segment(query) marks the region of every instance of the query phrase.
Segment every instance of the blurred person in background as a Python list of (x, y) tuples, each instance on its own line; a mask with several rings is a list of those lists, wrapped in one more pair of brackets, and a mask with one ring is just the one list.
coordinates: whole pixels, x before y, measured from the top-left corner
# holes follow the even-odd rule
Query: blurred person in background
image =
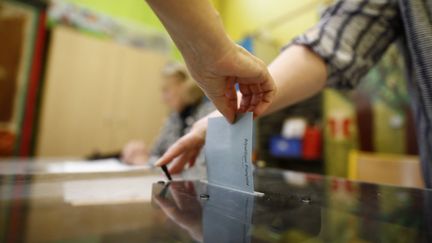
[(183, 65), (176, 63), (171, 63), (166, 65), (162, 71), (163, 80), (162, 83), (162, 100), (169, 109), (170, 113), (154, 145), (150, 148), (142, 141), (136, 140), (130, 141), (124, 146), (121, 157), (122, 161), (128, 164), (136, 165), (141, 164), (152, 163), (166, 152), (169, 147), (190, 130), (191, 126), (198, 120), (215, 110), (214, 105), (205, 98), (203, 93), (190, 78), (186, 69)]

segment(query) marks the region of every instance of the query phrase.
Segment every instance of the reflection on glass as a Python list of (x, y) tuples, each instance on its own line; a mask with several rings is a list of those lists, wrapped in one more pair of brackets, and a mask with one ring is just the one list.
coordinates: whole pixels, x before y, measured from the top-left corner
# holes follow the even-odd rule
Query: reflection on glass
[(214, 186), (208, 185), (200, 187), (196, 184), (187, 181), (185, 182), (173, 182), (165, 185), (158, 193), (154, 194), (154, 201), (170, 219), (180, 227), (187, 231), (194, 240), (208, 242), (250, 242), (250, 235), (254, 198), (252, 194), (241, 193)]
[(267, 170), (257, 170), (255, 177), (255, 190), (265, 194), (261, 198), (211, 186), (199, 181), (175, 181), (168, 184), (163, 182), (152, 184), (159, 180), (153, 175), (98, 177), (89, 175), (81, 180), (76, 177), (12, 175), (0, 176), (0, 242), (200, 242), (340, 242), (432, 242), (432, 190), (403, 188), (354, 182), (336, 178), (329, 178), (308, 174)]
[[(173, 182), (167, 186), (155, 185), (153, 195), (154, 201), (173, 222), (188, 232), (195, 241), (214, 242), (400, 242), (432, 242), (431, 234), (432, 226), (430, 221), (432, 205), (430, 199), (432, 192), (427, 190), (400, 188), (353, 182), (336, 178), (324, 178), (316, 175), (298, 174), (285, 174), (268, 171), (264, 173), (258, 172), (256, 176), (256, 190), (266, 194), (262, 197), (254, 196), (208, 185), (201, 182)], [(164, 196), (159, 193), (165, 187)]]

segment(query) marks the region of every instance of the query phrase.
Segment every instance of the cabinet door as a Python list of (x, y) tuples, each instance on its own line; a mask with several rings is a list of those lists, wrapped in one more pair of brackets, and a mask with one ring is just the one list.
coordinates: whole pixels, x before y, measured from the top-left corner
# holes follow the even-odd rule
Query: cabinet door
[[(58, 27), (54, 31), (50, 51), (46, 81), (43, 97), (42, 113), (39, 128), (37, 151), (37, 156), (82, 156), (87, 155), (95, 151), (106, 152), (120, 149), (124, 139), (119, 140), (118, 131), (123, 131), (123, 137), (131, 135), (141, 135), (146, 141), (151, 141), (159, 127), (165, 113), (160, 107), (158, 96), (160, 92), (156, 84), (158, 80), (151, 81), (145, 79), (146, 75), (159, 78), (159, 72), (163, 57), (153, 65), (152, 58), (143, 61), (144, 51), (125, 47), (113, 42), (82, 34), (72, 30)], [(133, 111), (143, 110), (137, 115), (129, 115), (134, 112), (121, 111), (121, 109)], [(145, 109), (147, 102), (157, 109), (149, 110)], [(135, 126), (129, 126), (129, 122), (134, 125), (140, 123), (140, 130)], [(141, 64), (141, 70), (147, 70), (147, 74), (138, 69), (138, 64)], [(150, 53), (150, 57), (160, 55)], [(146, 123), (146, 119), (153, 122)], [(143, 87), (142, 93), (138, 91)], [(135, 61), (143, 63), (131, 63)]]
[(114, 116), (114, 126), (111, 143), (111, 148), (121, 148), (129, 139), (139, 139), (144, 140), (147, 144), (151, 144), (159, 132), (167, 113), (167, 108), (161, 103), (161, 71), (163, 67), (167, 62), (167, 58), (158, 53), (145, 50), (138, 50), (130, 47), (122, 46), (120, 48), (119, 67), (117, 79), (115, 82), (117, 99), (114, 105), (115, 109)]

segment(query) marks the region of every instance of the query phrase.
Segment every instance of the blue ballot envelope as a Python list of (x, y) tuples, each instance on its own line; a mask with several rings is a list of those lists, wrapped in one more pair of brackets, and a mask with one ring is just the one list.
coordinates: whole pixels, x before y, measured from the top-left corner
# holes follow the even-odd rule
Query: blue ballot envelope
[(217, 117), (208, 119), (208, 127), (206, 136), (205, 153), (207, 168), (208, 183), (210, 184), (244, 192), (253, 193), (254, 191), (252, 156), (253, 113), (249, 112), (238, 116), (236, 122), (233, 124), (228, 123), (224, 117)]

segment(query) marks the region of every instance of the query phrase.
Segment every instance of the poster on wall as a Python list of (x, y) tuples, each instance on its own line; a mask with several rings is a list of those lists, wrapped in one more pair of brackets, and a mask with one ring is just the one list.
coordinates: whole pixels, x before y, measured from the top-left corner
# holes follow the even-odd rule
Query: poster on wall
[(132, 21), (120, 20), (103, 13), (63, 0), (55, 0), (51, 2), (48, 12), (49, 25), (54, 26), (58, 24), (69, 26), (76, 29), (102, 37), (109, 38), (122, 44), (139, 48), (144, 48), (154, 50), (166, 54), (171, 52), (172, 45), (167, 35), (159, 31), (144, 27)]

